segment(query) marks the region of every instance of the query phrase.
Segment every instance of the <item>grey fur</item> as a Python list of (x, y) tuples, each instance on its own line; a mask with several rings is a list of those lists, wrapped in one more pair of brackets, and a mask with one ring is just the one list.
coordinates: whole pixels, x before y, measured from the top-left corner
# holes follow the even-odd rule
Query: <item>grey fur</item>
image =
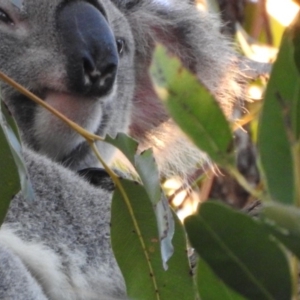
[[(70, 75), (66, 73), (67, 63), (67, 53), (62, 50), (61, 38), (55, 24), (55, 15), (57, 6), (64, 1), (59, 0), (39, 2), (35, 0), (23, 0), (24, 5), (22, 11), (18, 11), (8, 0), (1, 0), (1, 6), (8, 11), (15, 21), (15, 25), (1, 30), (1, 40), (0, 53), (1, 71), (10, 76), (25, 87), (44, 98), (49, 96), (48, 89), (53, 93), (72, 93), (69, 87)], [(22, 133), (23, 141), (36, 151), (45, 154), (54, 160), (63, 161), (65, 165), (76, 170), (96, 164), (95, 158), (89, 154), (89, 149), (84, 144), (80, 144), (83, 140), (64, 124), (54, 118), (47, 118), (50, 114), (43, 109), (35, 105), (29, 100), (24, 99), (12, 88), (5, 85), (2, 88), (3, 98), (15, 116)], [(101, 135), (109, 134), (113, 135), (121, 131), (127, 131), (131, 107), (131, 102), (134, 86), (134, 72), (133, 68), (134, 46), (129, 25), (124, 16), (108, 1), (99, 1), (105, 10), (112, 29), (116, 37), (126, 37), (127, 50), (119, 61), (118, 75), (115, 84), (115, 92), (108, 95), (97, 101), (91, 97), (79, 94), (73, 95), (74, 105), (81, 105), (79, 109), (88, 111), (90, 115), (84, 118), (74, 120), (87, 128), (96, 126), (87, 126), (87, 121), (97, 111), (103, 116), (93, 131)], [(111, 157), (112, 149), (106, 145), (102, 144), (99, 148), (103, 156), (107, 160)], [(72, 140), (76, 140), (77, 151), (68, 147)], [(69, 143), (61, 143), (64, 139), (69, 139)]]
[(0, 266), (1, 264), (0, 273), (1, 278), (0, 285), (0, 297), (2, 300), (19, 299), (45, 300), (47, 299), (40, 287), (21, 261), (19, 257), (15, 255), (8, 249), (0, 245)]
[[(10, 21), (0, 16), (0, 70), (60, 109), (80, 124), (100, 135), (108, 134), (113, 135), (120, 131), (129, 132), (141, 142), (140, 151), (152, 145), (162, 174), (176, 173), (185, 176), (188, 170), (201, 160), (207, 160), (206, 156), (189, 143), (171, 121), (155, 93), (148, 72), (155, 41), (165, 44), (171, 52), (179, 56), (185, 65), (215, 94), (225, 111), (229, 114), (234, 99), (240, 97), (241, 91), (238, 81), (242, 80), (238, 67), (239, 63), (229, 43), (219, 32), (219, 25), (215, 18), (199, 12), (191, 5), (182, 0), (167, 1), (151, 0), (71, 0), (62, 5), (63, 0), (22, 0), (16, 7), (11, 0), (0, 0), (0, 9), (9, 15)], [(42, 109), (20, 95), (11, 87), (0, 82), (4, 100), (16, 118), (21, 131), (25, 157), (36, 194), (36, 203), (28, 204), (19, 193), (12, 201), (7, 217), (0, 231), (0, 299), (97, 299), (126, 299), (125, 285), (111, 250), (109, 230), (111, 191), (109, 187), (95, 188), (76, 175), (74, 171), (98, 165), (86, 144), (64, 125)], [(79, 6), (89, 11), (99, 5), (106, 16), (111, 32), (116, 39), (122, 38), (126, 41), (123, 53), (119, 58), (118, 72), (111, 91), (100, 94), (80, 91), (75, 81), (78, 70), (72, 69), (73, 48), (66, 45), (69, 36), (64, 33), (69, 23), (63, 20), (57, 21), (57, 16), (66, 6), (69, 10), (75, 2), (73, 9), (67, 12), (77, 16)], [(91, 81), (98, 70), (91, 69), (89, 60), (84, 66), (84, 83)], [(114, 153), (110, 147), (99, 142), (98, 147), (105, 160), (109, 161)], [(83, 29), (83, 40), (89, 36), (88, 29), (79, 24), (77, 29), (74, 25), (75, 42), (81, 42), (78, 28)]]
[[(25, 154), (29, 173), (32, 180), (36, 196), (35, 202), (30, 204), (22, 198), (20, 194), (13, 199), (5, 223), (0, 232), (0, 245), (4, 244), (13, 253), (20, 257), (23, 263), (16, 259), (15, 263), (21, 271), (26, 265), (32, 276), (30, 280), (35, 279), (34, 285), (38, 282), (49, 299), (105, 299), (125, 297), (125, 291), (124, 284), (110, 247), (110, 193), (100, 188), (94, 188), (71, 171), (53, 162), (45, 157), (26, 149)], [(12, 285), (10, 281), (16, 271), (14, 268), (3, 269), (3, 273), (8, 274), (0, 279), (0, 287)], [(11, 290), (0, 289), (0, 299), (5, 299), (6, 295)], [(32, 299), (16, 295), (9, 299)], [(50, 269), (47, 260), (52, 264), (53, 270)], [(19, 238), (21, 245), (14, 239)], [(16, 288), (20, 283), (15, 281)], [(6, 260), (1, 253), (1, 259)], [(24, 271), (24, 277), (29, 275)], [(22, 279), (20, 284), (24, 284)]]

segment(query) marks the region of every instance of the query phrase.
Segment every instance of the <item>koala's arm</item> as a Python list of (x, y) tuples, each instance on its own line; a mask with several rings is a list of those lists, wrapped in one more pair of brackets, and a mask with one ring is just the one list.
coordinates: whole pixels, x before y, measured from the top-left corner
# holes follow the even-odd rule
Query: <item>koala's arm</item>
[(11, 300), (9, 299), (29, 300), (27, 299), (36, 300), (45, 300), (47, 299), (43, 292), (41, 288), (36, 281), (29, 272), (18, 256), (8, 249), (0, 245), (0, 299), (4, 299)]

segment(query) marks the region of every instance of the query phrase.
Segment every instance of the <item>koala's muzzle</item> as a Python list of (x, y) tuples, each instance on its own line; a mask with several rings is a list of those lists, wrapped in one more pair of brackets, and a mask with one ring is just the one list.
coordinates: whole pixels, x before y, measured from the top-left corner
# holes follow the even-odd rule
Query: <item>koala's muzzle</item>
[(94, 6), (86, 2), (80, 1), (69, 2), (58, 11), (57, 22), (57, 30), (62, 42), (66, 54), (67, 64), (67, 76), (68, 88), (73, 92), (92, 97), (97, 97), (105, 95), (110, 92), (114, 83), (117, 71), (118, 61), (118, 54), (115, 37), (104, 15)]

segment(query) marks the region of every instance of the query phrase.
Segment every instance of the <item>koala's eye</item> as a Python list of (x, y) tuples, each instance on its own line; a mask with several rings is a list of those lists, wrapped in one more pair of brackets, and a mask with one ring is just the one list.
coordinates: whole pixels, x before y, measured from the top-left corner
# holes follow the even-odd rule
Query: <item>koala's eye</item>
[(124, 51), (125, 46), (125, 42), (124, 39), (120, 38), (117, 38), (116, 41), (117, 48), (119, 55), (122, 55)]
[(14, 23), (10, 17), (1, 9), (0, 10), (0, 22), (2, 22), (8, 24), (13, 25)]

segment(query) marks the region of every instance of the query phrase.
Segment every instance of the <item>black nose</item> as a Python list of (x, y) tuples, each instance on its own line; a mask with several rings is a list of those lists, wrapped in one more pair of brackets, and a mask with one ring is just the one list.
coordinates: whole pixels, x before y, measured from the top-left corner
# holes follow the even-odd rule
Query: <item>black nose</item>
[(114, 35), (104, 15), (95, 7), (87, 2), (79, 1), (75, 2), (70, 2), (63, 7), (58, 13), (57, 22), (57, 29), (61, 38), (62, 43), (67, 61), (67, 75), (70, 89), (75, 92), (90, 96), (102, 96), (108, 94), (112, 89), (116, 76), (118, 64), (118, 55), (116, 43)]
[(117, 62), (108, 61), (107, 59), (100, 62), (96, 65), (95, 61), (88, 52), (86, 55), (82, 57), (82, 62), (84, 81), (84, 85), (87, 90), (95, 92), (97, 95), (97, 90), (100, 96), (109, 92), (113, 85), (115, 79), (117, 68)]

